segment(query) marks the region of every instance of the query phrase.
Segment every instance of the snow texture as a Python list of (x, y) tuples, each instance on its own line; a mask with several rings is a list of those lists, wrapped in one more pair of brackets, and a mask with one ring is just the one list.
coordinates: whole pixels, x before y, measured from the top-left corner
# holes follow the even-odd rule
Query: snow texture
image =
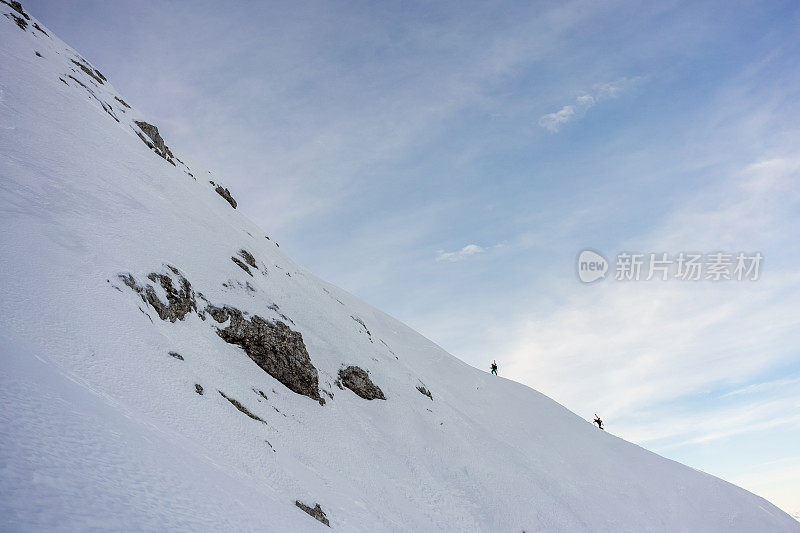
[[(397, 321), (300, 268), (220, 194), (208, 173), (181, 161), (165, 130), (160, 130), (116, 92), (104, 75), (11, 0), (0, 3), (0, 406), (0, 530), (130, 530), (321, 531), (326, 527), (295, 504), (319, 505), (335, 531), (799, 531), (798, 522), (763, 499), (719, 479), (661, 457), (606, 433), (531, 388), (473, 369)], [(318, 378), (320, 400), (295, 392), (264, 370), (239, 345), (226, 342), (217, 332), (224, 327), (204, 311), (212, 303), (298, 331)], [(365, 370), (387, 400), (369, 401), (336, 386), (339, 369), (352, 365)], [(170, 308), (166, 280), (147, 275), (160, 272), (178, 285), (178, 273), (189, 281), (196, 306)], [(158, 299), (144, 298), (120, 277), (128, 274)], [(230, 258), (242, 258), (249, 273)]]

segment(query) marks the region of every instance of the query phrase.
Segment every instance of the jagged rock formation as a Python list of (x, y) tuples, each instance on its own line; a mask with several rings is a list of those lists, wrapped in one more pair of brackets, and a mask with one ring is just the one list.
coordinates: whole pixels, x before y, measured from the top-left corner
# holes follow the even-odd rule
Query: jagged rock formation
[[(219, 324), (230, 321), (227, 327), (218, 329), (217, 333), (226, 342), (240, 346), (257, 365), (292, 391), (309, 397), (324, 405), (325, 401), (319, 394), (317, 369), (312, 363), (300, 333), (293, 330), (282, 321), (270, 322), (257, 315), (247, 319), (241, 310), (228, 306), (218, 307), (210, 304), (201, 310), (197, 308), (196, 295), (189, 281), (176, 267), (166, 265), (172, 275), (152, 273), (147, 276), (149, 280), (160, 285), (166, 294), (167, 302), (162, 302), (151, 283), (141, 286), (129, 272), (118, 277), (158, 313), (159, 318), (173, 322), (184, 319), (189, 312), (195, 312), (204, 319), (207, 312)], [(248, 267), (236, 258), (232, 258), (249, 273)], [(182, 356), (170, 352), (172, 356), (182, 360)], [(202, 293), (196, 293), (203, 299)]]
[[(99, 70), (91, 68), (90, 66), (86, 64), (82, 61), (77, 61), (74, 59), (70, 59), (70, 61), (81, 69), (85, 73), (101, 85), (107, 80), (102, 74)], [(142, 124), (147, 124), (145, 123), (140, 123), (140, 128)], [(158, 135), (157, 128), (156, 130), (156, 135)]]
[(244, 260), (247, 264), (253, 268), (257, 269), (258, 267), (255, 260), (254, 256), (247, 251), (248, 250), (241, 249), (238, 253)]
[(195, 390), (197, 394), (202, 395), (204, 394), (204, 388), (199, 384), (195, 384)]
[(352, 365), (339, 370), (338, 375), (340, 383), (345, 387), (348, 388), (362, 398), (369, 400), (378, 399), (385, 400), (386, 398), (380, 388), (372, 382), (367, 372), (360, 367)]
[(184, 357), (180, 354), (179, 353), (174, 351), (170, 351), (169, 354), (172, 357), (179, 360), (183, 361), (184, 359)]
[(248, 274), (252, 277), (253, 275), (248, 266), (239, 259), (239, 258), (235, 257), (231, 257), (231, 260), (238, 266)]
[(433, 400), (431, 392), (425, 387), (422, 385), (418, 385), (416, 388), (420, 393), (426, 396), (432, 400)]
[(152, 273), (147, 276), (152, 282), (160, 284), (167, 297), (167, 303), (161, 301), (152, 285), (140, 286), (131, 274), (122, 274), (118, 277), (129, 287), (140, 294), (143, 301), (153, 307), (161, 319), (173, 322), (184, 319), (187, 314), (193, 311), (197, 312), (195, 294), (188, 280), (174, 267), (167, 264), (167, 267), (177, 279), (177, 288), (172, 277), (164, 274)]
[(221, 196), (236, 210), (237, 203), (227, 188), (223, 188), (221, 185), (217, 185), (215, 191)]
[[(143, 142), (160, 156), (172, 164), (176, 165), (173, 159), (175, 157), (161, 136), (156, 126), (143, 121), (135, 121), (136, 125), (140, 128), (142, 132), (148, 136), (152, 142), (147, 141), (138, 131), (137, 134)], [(81, 64), (75, 63), (80, 66), (85, 69)]]
[(311, 361), (302, 338), (302, 334), (291, 329), (282, 321), (269, 322), (256, 315), (247, 320), (240, 310), (228, 306), (222, 307), (208, 306), (206, 310), (216, 322), (223, 323), (230, 320), (229, 325), (217, 331), (218, 335), (226, 342), (240, 346), (256, 364), (291, 390), (325, 404), (318, 390), (318, 373)]
[(13, 13), (8, 13), (6, 16), (12, 19), (16, 23), (18, 27), (24, 31), (27, 29), (28, 22), (27, 21), (31, 19), (24, 11), (20, 3), (16, 1), (12, 0), (0, 0), (3, 3), (7, 5), (22, 16), (19, 16)]
[(302, 510), (317, 520), (329, 527), (331, 527), (326, 515), (319, 504), (317, 503), (313, 509), (311, 507), (297, 500), (295, 504)]

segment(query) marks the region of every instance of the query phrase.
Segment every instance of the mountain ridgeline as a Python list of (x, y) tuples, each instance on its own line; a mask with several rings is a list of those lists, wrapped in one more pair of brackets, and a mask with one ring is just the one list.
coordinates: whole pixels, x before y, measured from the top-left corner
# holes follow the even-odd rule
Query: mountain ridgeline
[(63, 42), (15, 0), (0, 0), (0, 262), (0, 362), (0, 530), (114, 530), (396, 531), (798, 531), (798, 523), (765, 500), (727, 482), (659, 456), (598, 429), (550, 399), (525, 386), (470, 367), (403, 324), (298, 266), (258, 227), (241, 213), (234, 195), (208, 172), (181, 159), (167, 132), (115, 90), (102, 71)]

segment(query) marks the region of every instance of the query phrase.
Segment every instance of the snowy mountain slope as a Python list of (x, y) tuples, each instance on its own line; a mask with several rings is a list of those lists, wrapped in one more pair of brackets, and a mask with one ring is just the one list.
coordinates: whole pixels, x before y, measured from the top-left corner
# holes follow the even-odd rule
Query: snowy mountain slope
[[(555, 531), (798, 531), (798, 523), (763, 499), (723, 481), (658, 456), (601, 431), (536, 391), (470, 367), (402, 324), (297, 266), (254, 224), (239, 214), (206, 172), (184, 165), (142, 115), (116, 92), (103, 75), (16, 3), (1, 1), (0, 12), (0, 262), (0, 529), (161, 529), (322, 530), (325, 526), (295, 506), (295, 500), (322, 507), (332, 528), (348, 531)], [(339, 373), (350, 365), (364, 370), (386, 399), (366, 400), (345, 387), (359, 388), (358, 375)]]

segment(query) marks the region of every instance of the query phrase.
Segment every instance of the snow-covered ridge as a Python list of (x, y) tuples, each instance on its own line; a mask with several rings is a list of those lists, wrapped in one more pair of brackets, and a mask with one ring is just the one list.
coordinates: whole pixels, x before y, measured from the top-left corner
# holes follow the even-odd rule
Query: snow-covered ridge
[(0, 316), (0, 530), (247, 530), (442, 531), (798, 531), (798, 522), (761, 498), (721, 480), (660, 457), (602, 431), (532, 389), (469, 367), (408, 327), (297, 266), (259, 228), (240, 214), (205, 172), (185, 166), (145, 116), (113, 88), (99, 69), (66, 45), (15, 1), (0, 1)]
[[(33, 52), (35, 56), (45, 61), (63, 84), (74, 89), (98, 108), (123, 127), (128, 128), (148, 147), (171, 164), (179, 168), (190, 177), (197, 177), (181, 159), (174, 155), (161, 136), (157, 126), (148, 122), (143, 115), (122, 98), (101, 72), (77, 52), (46, 30), (26, 12), (20, 3), (14, 0), (0, 0), (7, 7), (5, 17), (14, 22), (21, 31), (29, 32), (36, 40)], [(235, 209), (236, 203), (228, 190), (212, 180), (207, 180)]]

